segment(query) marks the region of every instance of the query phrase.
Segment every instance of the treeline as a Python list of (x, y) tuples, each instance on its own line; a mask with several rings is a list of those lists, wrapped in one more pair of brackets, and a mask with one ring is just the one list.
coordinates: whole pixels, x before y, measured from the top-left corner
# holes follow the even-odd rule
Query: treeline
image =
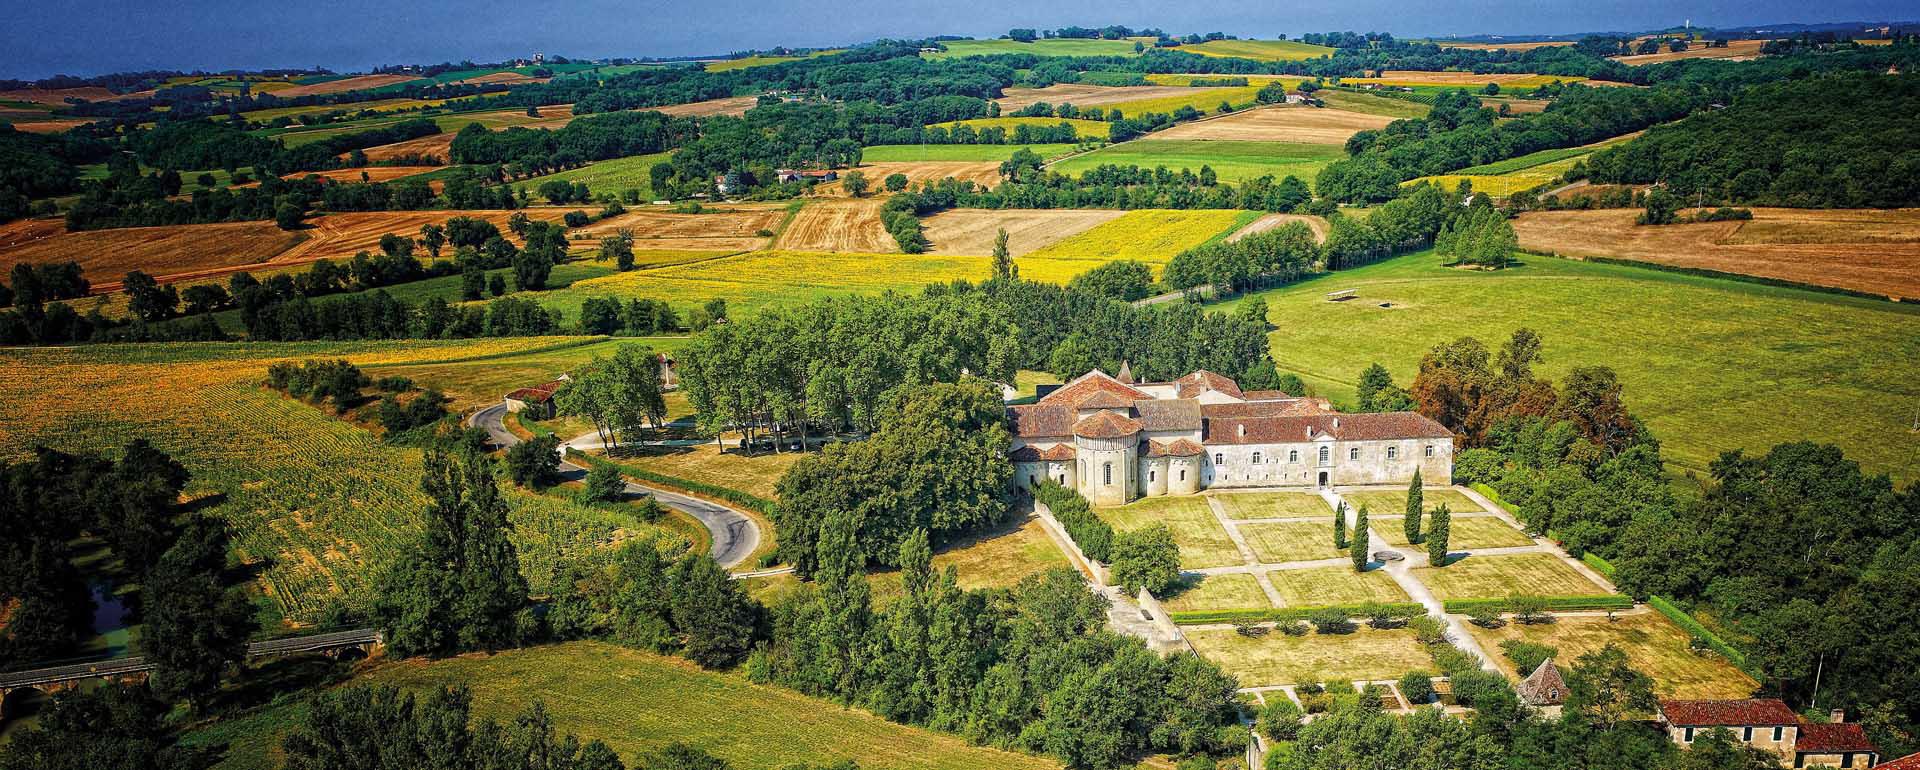
[(345, 167), (348, 163), (339, 156), (358, 150), (441, 133), (438, 125), (430, 119), (416, 118), (377, 128), (339, 134), (291, 148), (274, 139), (257, 136), (225, 123), (205, 120), (165, 120), (151, 129), (129, 132), (124, 145), (148, 168), (177, 171), (224, 169), (230, 172), (245, 167), (261, 168), (275, 175)]
[(955, 207), (1001, 209), (1107, 208), (1112, 209), (1239, 209), (1269, 211), (1295, 211), (1314, 198), (1307, 185), (1292, 175), (1277, 181), (1270, 175), (1248, 180), (1237, 186), (1219, 181), (1212, 168), (1170, 170), (1164, 167), (1146, 169), (1135, 166), (1102, 165), (1076, 176), (1040, 170), (1041, 158), (1024, 147), (1001, 167), (1008, 180), (992, 188), (950, 178), (924, 184), (906, 193), (915, 210), (923, 215)]
[(105, 142), (71, 133), (44, 135), (19, 131), (6, 121), (0, 121), (0, 224), (33, 214), (32, 200), (77, 192), (80, 186), (78, 166), (102, 161), (111, 154), (113, 148)]
[(457, 133), (449, 154), (455, 163), (505, 165), (506, 173), (514, 178), (550, 173), (598, 160), (656, 153), (685, 144), (698, 133), (694, 119), (673, 118), (657, 112), (623, 112), (579, 118), (556, 130), (516, 127), (497, 132), (472, 122)]
[(1634, 184), (1658, 183), (1683, 200), (1799, 207), (1901, 207), (1920, 203), (1920, 87), (1909, 77), (1874, 73), (1836, 76), (1758, 86), (1724, 109), (1700, 112), (1668, 126), (1659, 126), (1629, 143), (1597, 152), (1587, 162), (1588, 176), (1597, 183)]

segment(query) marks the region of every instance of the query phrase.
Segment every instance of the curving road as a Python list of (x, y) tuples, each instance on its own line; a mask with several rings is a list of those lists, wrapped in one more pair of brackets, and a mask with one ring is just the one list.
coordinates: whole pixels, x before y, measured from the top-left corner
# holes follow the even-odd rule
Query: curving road
[[(722, 567), (731, 568), (741, 564), (758, 546), (761, 535), (753, 520), (737, 510), (715, 503), (628, 481), (626, 487), (626, 494), (652, 497), (661, 504), (692, 516), (708, 529), (712, 537), (711, 555)], [(469, 424), (484, 429), (493, 443), (503, 448), (515, 445), (522, 440), (505, 428), (504, 421), (508, 411), (504, 402), (478, 411), (468, 419)], [(583, 480), (588, 469), (563, 460), (560, 465), (561, 475), (568, 480)]]

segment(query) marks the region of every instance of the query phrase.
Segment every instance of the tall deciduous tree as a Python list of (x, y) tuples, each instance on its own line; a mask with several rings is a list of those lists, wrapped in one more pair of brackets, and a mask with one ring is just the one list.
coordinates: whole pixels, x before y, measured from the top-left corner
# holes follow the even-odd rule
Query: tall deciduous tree
[(418, 542), (381, 578), (373, 609), (390, 648), (400, 655), (447, 655), (466, 649), (497, 649), (517, 641), (517, 615), (526, 605), (528, 585), (519, 570), (517, 554), (509, 537), (508, 507), (497, 486), (491, 458), (467, 448), (457, 457), (437, 444), (427, 449), (422, 486), (429, 498), (425, 531)]
[(226, 666), (245, 659), (249, 635), (256, 629), (252, 607), (239, 587), (230, 585), (226, 575), (229, 535), (224, 522), (205, 517), (195, 517), (142, 583), (144, 632), (138, 637), (139, 652), (156, 667), (149, 683), (156, 692), (173, 697), (183, 697), (196, 707), (217, 688)]

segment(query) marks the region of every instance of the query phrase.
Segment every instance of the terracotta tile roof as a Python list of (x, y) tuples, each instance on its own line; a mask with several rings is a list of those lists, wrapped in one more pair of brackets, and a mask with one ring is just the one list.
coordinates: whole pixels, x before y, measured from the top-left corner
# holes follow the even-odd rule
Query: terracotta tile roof
[(1082, 401), (1099, 392), (1112, 392), (1130, 401), (1150, 398), (1149, 394), (1125, 384), (1098, 370), (1094, 370), (1054, 390), (1038, 401), (1042, 404), (1063, 404), (1072, 408), (1078, 408)]
[(1541, 663), (1516, 688), (1517, 692), (1526, 703), (1535, 706), (1557, 705), (1564, 701), (1568, 688), (1559, 670), (1550, 658)]
[(1216, 404), (1205, 404), (1200, 407), (1203, 415), (1208, 418), (1265, 417), (1293, 416), (1332, 413), (1315, 400), (1309, 399), (1289, 399), (1289, 400)]
[(1808, 723), (1800, 726), (1795, 747), (1796, 752), (1819, 754), (1855, 752), (1877, 752), (1877, 748), (1871, 743), (1860, 725), (1855, 723), (1823, 724)]
[(1083, 419), (1074, 425), (1073, 434), (1082, 437), (1101, 439), (1119, 438), (1134, 435), (1140, 432), (1143, 426), (1140, 422), (1111, 412), (1102, 412)]
[(561, 387), (566, 384), (565, 380), (557, 379), (534, 387), (517, 389), (507, 394), (505, 398), (531, 403), (543, 403), (551, 399), (554, 393)]
[(1198, 402), (1190, 399), (1136, 400), (1132, 406), (1147, 431), (1199, 430), (1202, 426), (1203, 406)]
[(1251, 390), (1242, 392), (1242, 397), (1249, 401), (1261, 401), (1286, 399), (1295, 398), (1292, 395), (1280, 390)]
[(1063, 404), (1032, 404), (1009, 407), (1008, 415), (1014, 435), (1024, 438), (1039, 438), (1062, 437), (1071, 435), (1075, 414), (1071, 407)]
[(1016, 463), (1025, 462), (1039, 462), (1042, 458), (1042, 454), (1040, 450), (1033, 446), (1024, 446), (1009, 452), (1009, 460)]
[(1243, 444), (1301, 442), (1327, 434), (1338, 440), (1353, 441), (1423, 438), (1449, 438), (1452, 434), (1436, 422), (1417, 413), (1317, 414), (1270, 417), (1208, 418), (1204, 441), (1210, 444)]
[(1062, 461), (1071, 460), (1076, 457), (1076, 449), (1072, 444), (1061, 443), (1042, 451), (1041, 455), (1043, 459), (1051, 461)]
[(1079, 401), (1075, 406), (1078, 409), (1130, 408), (1138, 399), (1128, 397), (1113, 391), (1104, 389), (1095, 392)]
[(1234, 380), (1206, 370), (1197, 370), (1176, 381), (1178, 388), (1178, 396), (1182, 398), (1191, 398), (1209, 390), (1224, 392), (1237, 398), (1242, 397), (1242, 391)]
[(1188, 439), (1177, 439), (1167, 445), (1166, 452), (1169, 456), (1184, 457), (1198, 456), (1204, 453), (1204, 448), (1198, 443)]
[(1884, 763), (1877, 766), (1878, 770), (1920, 770), (1920, 752)]
[(1746, 700), (1662, 700), (1659, 705), (1660, 713), (1669, 724), (1677, 726), (1757, 726), (1798, 725), (1801, 721), (1795, 713), (1781, 701), (1776, 699), (1750, 699)]

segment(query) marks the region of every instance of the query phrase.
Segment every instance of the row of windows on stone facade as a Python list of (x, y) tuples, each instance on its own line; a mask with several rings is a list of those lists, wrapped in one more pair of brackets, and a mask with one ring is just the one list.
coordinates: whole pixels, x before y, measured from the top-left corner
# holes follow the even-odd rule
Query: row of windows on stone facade
[[(1319, 448), (1318, 462), (1327, 464), (1330, 460), (1330, 448), (1324, 446)], [(1398, 447), (1388, 446), (1386, 450), (1386, 460), (1398, 460)], [(1289, 450), (1287, 463), (1299, 463), (1299, 450)], [(1352, 446), (1349, 450), (1349, 460), (1360, 460), (1360, 449)], [(1252, 464), (1261, 464), (1263, 460), (1263, 454), (1257, 451), (1252, 453), (1251, 460)], [(1221, 466), (1225, 465), (1223, 453), (1216, 453), (1213, 458), (1215, 466)], [(1424, 455), (1430, 458), (1434, 456), (1435, 450), (1431, 444), (1424, 447)]]

